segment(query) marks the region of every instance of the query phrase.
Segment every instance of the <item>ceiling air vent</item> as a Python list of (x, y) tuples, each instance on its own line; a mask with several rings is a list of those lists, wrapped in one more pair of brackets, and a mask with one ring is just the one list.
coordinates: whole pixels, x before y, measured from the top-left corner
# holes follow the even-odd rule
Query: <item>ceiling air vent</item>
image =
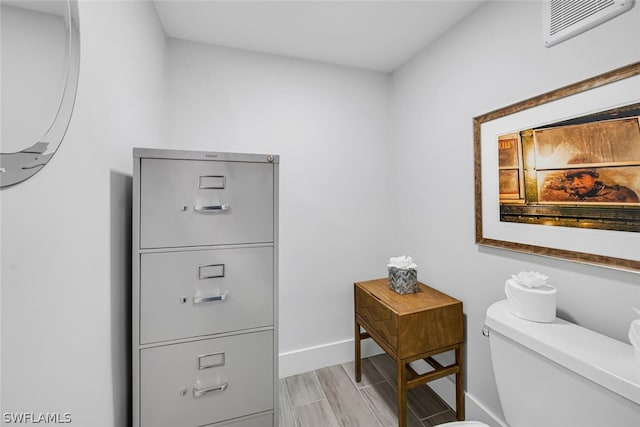
[(543, 2), (543, 17), (544, 43), (546, 47), (550, 47), (592, 28), (629, 10), (634, 6), (634, 0), (552, 0)]

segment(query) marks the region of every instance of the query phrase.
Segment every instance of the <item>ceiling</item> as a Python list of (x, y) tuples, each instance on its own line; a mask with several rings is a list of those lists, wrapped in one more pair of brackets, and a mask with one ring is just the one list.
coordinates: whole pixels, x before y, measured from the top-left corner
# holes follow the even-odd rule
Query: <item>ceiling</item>
[(321, 0), (273, 1), (155, 0), (154, 4), (167, 36), (175, 38), (253, 51), (317, 61), (384, 72), (392, 72), (427, 45), (458, 22), (481, 4), (483, 0), (438, 0), (406, 1), (398, 0), (376, 1), (355, 0), (333, 1)]

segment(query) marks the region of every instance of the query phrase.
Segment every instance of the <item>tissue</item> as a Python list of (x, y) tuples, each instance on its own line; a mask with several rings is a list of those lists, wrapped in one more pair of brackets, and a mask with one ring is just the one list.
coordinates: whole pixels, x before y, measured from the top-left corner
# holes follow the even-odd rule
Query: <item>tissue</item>
[(393, 267), (401, 269), (417, 269), (417, 265), (413, 262), (412, 257), (403, 255), (398, 257), (391, 257), (389, 263), (386, 267)]
[(525, 320), (537, 322), (549, 323), (554, 321), (556, 316), (556, 308), (557, 290), (547, 283), (548, 276), (540, 273), (531, 271), (527, 272), (521, 271), (519, 274), (510, 276), (513, 278), (507, 280), (505, 284), (505, 292), (510, 310), (514, 315)]
[(529, 288), (538, 288), (547, 285), (548, 276), (537, 272), (530, 271), (528, 272), (522, 271), (516, 275), (511, 276), (514, 281), (521, 286), (525, 286)]
[(389, 288), (400, 294), (407, 294), (417, 292), (417, 266), (413, 261), (411, 257), (403, 255), (399, 257), (391, 257), (388, 264), (387, 263), (389, 278)]

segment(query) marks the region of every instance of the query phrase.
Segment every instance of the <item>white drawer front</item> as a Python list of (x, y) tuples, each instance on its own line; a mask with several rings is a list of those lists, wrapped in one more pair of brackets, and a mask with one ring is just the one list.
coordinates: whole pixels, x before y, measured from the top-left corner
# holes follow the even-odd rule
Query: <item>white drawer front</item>
[(273, 247), (245, 247), (241, 248), (152, 253), (141, 254), (140, 325), (140, 340), (142, 344), (273, 325), (274, 316)]
[[(273, 409), (273, 335), (271, 331), (265, 331), (153, 348), (141, 349), (141, 367), (140, 371), (141, 391), (141, 427), (194, 427)], [(220, 354), (224, 353), (224, 364), (203, 369), (198, 369), (203, 356)]]
[(231, 162), (164, 159), (141, 159), (140, 243), (141, 248), (151, 248), (273, 242), (273, 194), (273, 165), (268, 163)]

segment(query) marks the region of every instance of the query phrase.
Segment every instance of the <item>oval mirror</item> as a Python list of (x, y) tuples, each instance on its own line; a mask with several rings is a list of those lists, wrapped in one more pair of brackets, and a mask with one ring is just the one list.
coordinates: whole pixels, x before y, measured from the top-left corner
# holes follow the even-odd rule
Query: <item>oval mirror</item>
[(0, 188), (11, 186), (26, 180), (42, 169), (53, 156), (63, 139), (70, 121), (76, 94), (78, 81), (80, 48), (78, 8), (77, 0), (48, 0), (44, 1), (0, 0), (0, 38), (1, 94)]

